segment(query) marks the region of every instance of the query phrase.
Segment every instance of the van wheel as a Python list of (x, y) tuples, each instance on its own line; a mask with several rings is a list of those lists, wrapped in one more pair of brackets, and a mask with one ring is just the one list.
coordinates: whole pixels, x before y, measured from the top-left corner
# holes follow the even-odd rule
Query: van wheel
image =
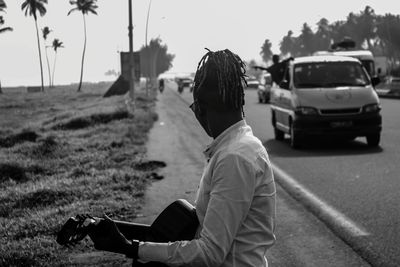
[(367, 143), (369, 147), (377, 147), (379, 145), (380, 141), (380, 133), (375, 133), (377, 134), (371, 134), (366, 136)]
[(284, 132), (280, 130), (275, 127), (274, 128), (274, 135), (276, 140), (280, 141), (284, 140)]
[(293, 127), (291, 127), (290, 130), (290, 144), (292, 148), (297, 149), (301, 147), (301, 143), (302, 141), (299, 135), (294, 131)]

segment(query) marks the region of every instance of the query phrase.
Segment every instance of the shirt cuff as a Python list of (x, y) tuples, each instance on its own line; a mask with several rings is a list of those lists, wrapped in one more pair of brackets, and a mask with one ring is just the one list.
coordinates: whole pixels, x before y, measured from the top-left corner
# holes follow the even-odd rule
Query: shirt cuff
[(155, 261), (166, 263), (168, 259), (168, 243), (163, 243), (145, 242), (141, 242), (139, 243), (138, 256), (139, 260), (144, 262)]

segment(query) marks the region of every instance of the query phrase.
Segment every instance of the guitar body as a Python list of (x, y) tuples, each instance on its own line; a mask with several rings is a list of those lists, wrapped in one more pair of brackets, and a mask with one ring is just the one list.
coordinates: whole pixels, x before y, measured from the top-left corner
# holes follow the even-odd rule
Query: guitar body
[(179, 199), (170, 204), (167, 208), (163, 210), (151, 225), (158, 242), (163, 242), (185, 240), (190, 240), (194, 238), (199, 224), (197, 217), (195, 208), (187, 201), (182, 199)]
[[(169, 242), (183, 240), (192, 240), (195, 236), (199, 224), (195, 209), (188, 201), (182, 199), (178, 199), (165, 208), (157, 217), (151, 225), (133, 223), (114, 220), (118, 228), (127, 239), (136, 239), (141, 241), (158, 242)], [(78, 216), (69, 218), (57, 235), (56, 241), (61, 245), (69, 245), (78, 242), (84, 238), (102, 219), (89, 216), (78, 215)], [(166, 266), (165, 264), (153, 262), (142, 264), (134, 261), (132, 266)]]

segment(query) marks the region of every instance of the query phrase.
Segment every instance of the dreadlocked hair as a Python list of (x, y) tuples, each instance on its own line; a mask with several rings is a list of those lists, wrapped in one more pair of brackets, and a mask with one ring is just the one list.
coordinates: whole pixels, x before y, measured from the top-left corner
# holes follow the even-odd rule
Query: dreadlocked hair
[(206, 80), (212, 80), (211, 83), (217, 88), (220, 99), (227, 108), (240, 109), (244, 104), (244, 86), (248, 84), (245, 79), (246, 66), (239, 56), (227, 49), (214, 52), (206, 48), (207, 52), (201, 59), (198, 65), (194, 80), (194, 92), (198, 91)]

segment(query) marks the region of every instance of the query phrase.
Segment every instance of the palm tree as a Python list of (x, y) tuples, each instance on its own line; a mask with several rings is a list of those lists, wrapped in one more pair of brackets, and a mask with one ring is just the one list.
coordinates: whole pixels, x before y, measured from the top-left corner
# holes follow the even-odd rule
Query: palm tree
[(260, 55), (261, 55), (264, 62), (267, 63), (270, 61), (273, 54), (271, 50), (272, 45), (269, 39), (266, 39), (264, 42), (263, 46), (262, 44)]
[(47, 0), (25, 0), (25, 2), (23, 2), (21, 6), (21, 10), (25, 10), (25, 16), (33, 16), (35, 23), (37, 39), (38, 46), (39, 56), (41, 75), (41, 90), (44, 91), (43, 72), (42, 60), (41, 55), (40, 42), (38, 26), (37, 21), (37, 13), (38, 11), (40, 16), (45, 16), (46, 12), (45, 4), (47, 4)]
[[(2, 27), (4, 28), (0, 28), (0, 34), (1, 33), (3, 33), (7, 31), (11, 31), (14, 30), (10, 27)], [(4, 18), (3, 20), (3, 16), (0, 16), (0, 27), (5, 23)]]
[[(5, 27), (1, 28), (2, 24), (3, 26), (5, 22), (3, 16), (0, 16), (0, 34), (6, 32), (6, 31), (10, 31), (14, 30), (10, 27)], [(0, 0), (0, 12), (5, 12), (5, 10), (7, 7), (6, 3), (2, 0)]]
[[(10, 27), (4, 27), (2, 28), (1, 26), (5, 23), (3, 18), (1, 15), (0, 18), (0, 34), (3, 33), (7, 31), (11, 31), (14, 30)], [(4, 1), (2, 0), (0, 0), (0, 12), (5, 12), (6, 7), (7, 7)], [(1, 80), (0, 82), (0, 94), (2, 93)]]
[(75, 0), (70, 0), (70, 4), (76, 6), (68, 12), (68, 15), (75, 11), (79, 11), (82, 12), (83, 17), (84, 29), (84, 44), (82, 58), (81, 63), (81, 67), (80, 80), (79, 85), (77, 91), (79, 92), (81, 91), (83, 75), (84, 58), (85, 56), (87, 38), (86, 27), (86, 22), (85, 15), (86, 15), (90, 12), (96, 15), (98, 13), (94, 10), (99, 7), (96, 4), (97, 0), (79, 0), (73, 1)]
[(7, 7), (4, 1), (5, 0), (0, 0), (0, 12), (5, 11), (3, 10)]
[(42, 36), (44, 40), (45, 46), (45, 53), (47, 65), (48, 70), (49, 84), (50, 89), (52, 87), (52, 83), (50, 67), (48, 56), (47, 49), (49, 46), (47, 44), (47, 37), (50, 33), (51, 31), (49, 27), (47, 26), (42, 29)]
[(56, 39), (53, 40), (52, 46), (54, 50), (54, 57), (53, 70), (52, 77), (53, 87), (54, 85), (54, 75), (56, 66), (57, 52), (58, 48), (63, 48), (64, 46), (63, 47), (63, 42), (59, 41), (60, 40), (56, 38)]

